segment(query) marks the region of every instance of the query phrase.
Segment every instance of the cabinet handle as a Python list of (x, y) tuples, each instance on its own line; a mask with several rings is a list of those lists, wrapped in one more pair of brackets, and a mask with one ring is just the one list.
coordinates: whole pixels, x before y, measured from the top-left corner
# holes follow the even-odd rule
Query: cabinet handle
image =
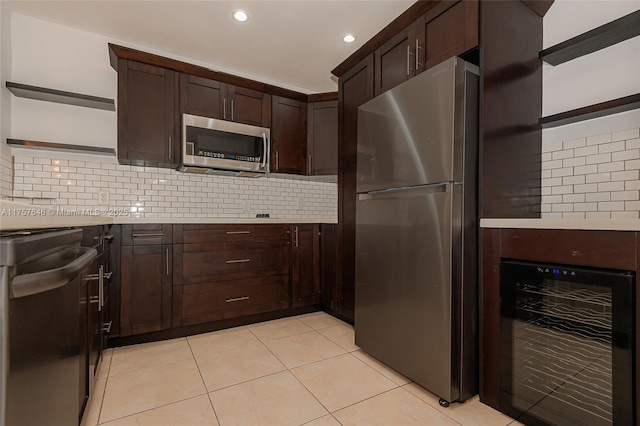
[(169, 275), (170, 275), (169, 266), (169, 249), (167, 249), (165, 250), (166, 258), (166, 274)]
[(275, 155), (275, 166), (276, 170), (279, 170), (279, 152), (280, 151), (276, 150)]
[(419, 41), (420, 40), (416, 39), (415, 62), (415, 67), (416, 73), (418, 70), (422, 65), (419, 61), (419, 51), (423, 49), (419, 46)]
[(107, 234), (103, 236), (103, 239), (110, 242), (114, 239), (114, 236), (111, 234)]
[(295, 246), (297, 249), (298, 245), (298, 226), (295, 226), (294, 232), (295, 236)]
[(231, 103), (231, 121), (234, 121), (234, 101), (232, 98)]
[(104, 265), (100, 265), (99, 270), (99, 292), (98, 301), (99, 299), (98, 309), (99, 313), (101, 311), (104, 304)]
[(168, 140), (168, 159), (171, 160), (172, 158), (172, 137), (170, 136)]
[(105, 279), (109, 280), (110, 278), (111, 280), (111, 277), (113, 273), (114, 272), (108, 272), (103, 274)]
[(308, 175), (311, 175), (312, 173), (312, 156), (310, 155), (308, 155)]
[(410, 76), (410, 74), (412, 70), (410, 67), (411, 61), (410, 57), (414, 54), (411, 53), (410, 47), (411, 48), (408, 44), (407, 47), (407, 76)]
[(102, 331), (103, 331), (108, 334), (110, 332), (112, 325), (112, 321), (107, 322), (109, 323), (104, 323), (103, 326)]
[(228, 303), (240, 301), (248, 300), (251, 298), (247, 296), (241, 296), (243, 297), (239, 297), (226, 299), (226, 303)]
[(244, 234), (250, 234), (250, 231), (227, 231), (226, 233), (227, 235)]
[(164, 235), (164, 233), (135, 233), (135, 231), (132, 235), (133, 238), (137, 238), (154, 237), (163, 237)]
[(250, 262), (250, 259), (238, 259), (236, 260), (227, 260), (226, 263), (228, 264), (245, 263)]
[(223, 119), (227, 120), (226, 119), (226, 98), (223, 98)]

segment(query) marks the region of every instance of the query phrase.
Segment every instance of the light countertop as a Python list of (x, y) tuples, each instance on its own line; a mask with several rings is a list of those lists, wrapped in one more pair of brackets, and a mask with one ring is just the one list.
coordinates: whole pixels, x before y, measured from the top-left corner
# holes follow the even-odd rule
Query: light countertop
[(337, 223), (336, 218), (235, 218), (231, 217), (219, 218), (185, 218), (161, 217), (155, 218), (124, 216), (111, 216), (105, 215), (109, 209), (102, 207), (71, 211), (52, 208), (48, 206), (39, 206), (3, 200), (0, 200), (0, 230), (35, 229), (39, 228), (74, 227), (110, 224), (149, 224), (158, 223), (181, 224), (296, 224), (319, 223)]
[(537, 219), (481, 219), (480, 224), (481, 228), (496, 228), (537, 229), (580, 230), (600, 230), (623, 231), (640, 231), (640, 219), (548, 219), (541, 218)]

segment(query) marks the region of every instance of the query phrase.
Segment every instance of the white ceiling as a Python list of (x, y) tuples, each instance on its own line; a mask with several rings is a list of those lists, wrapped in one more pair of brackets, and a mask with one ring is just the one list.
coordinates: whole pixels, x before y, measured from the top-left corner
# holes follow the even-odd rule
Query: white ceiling
[[(288, 1), (258, 0), (199, 1), (185, 0), (151, 1), (142, 0), (108, 1), (100, 0), (66, 1), (50, 0), (44, 1), (17, 0), (8, 2), (14, 12), (105, 35), (137, 45), (144, 46), (209, 64), (210, 68), (235, 74), (307, 93), (337, 91), (337, 84), (329, 72), (415, 2), (410, 0), (302, 0)], [(230, 15), (238, 7), (249, 12), (250, 20), (244, 23), (235, 22)], [(359, 38), (349, 46), (341, 41), (344, 33), (355, 33)]]

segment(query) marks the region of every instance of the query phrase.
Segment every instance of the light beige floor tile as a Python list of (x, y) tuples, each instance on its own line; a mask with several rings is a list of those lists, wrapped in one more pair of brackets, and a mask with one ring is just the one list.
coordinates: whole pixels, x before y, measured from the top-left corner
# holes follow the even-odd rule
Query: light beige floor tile
[(85, 412), (83, 416), (82, 426), (94, 426), (98, 424), (99, 417), (103, 399), (105, 388), (106, 383), (107, 379), (100, 379), (95, 382), (93, 393), (89, 402), (89, 405), (85, 408)]
[(98, 368), (98, 371), (96, 375), (96, 379), (106, 379), (109, 374), (110, 366), (111, 364), (113, 351), (110, 349), (102, 353), (100, 364)]
[(260, 425), (275, 425), (282, 426), (293, 425), (297, 426), (328, 413), (321, 405), (296, 379), (290, 372), (284, 371), (279, 373), (213, 392), (209, 394), (220, 423), (224, 426), (239, 425), (243, 426)]
[(297, 319), (295, 318), (285, 318), (281, 319), (250, 325), (248, 327), (252, 333), (257, 336), (260, 340), (264, 342), (275, 339), (312, 331), (313, 329), (309, 327)]
[(408, 425), (425, 426), (458, 426), (460, 425), (423, 401), (401, 388), (397, 388), (390, 391), (366, 400), (333, 413), (336, 419), (344, 426), (359, 426), (363, 425), (372, 426)]
[(319, 333), (323, 334), (323, 335), (349, 352), (357, 351), (361, 348), (355, 345), (355, 335), (353, 327), (349, 325), (343, 324), (345, 325), (338, 325), (318, 330)]
[(207, 392), (194, 359), (175, 362), (171, 364), (162, 365), (108, 378), (100, 419), (100, 422), (106, 422), (199, 395)]
[(342, 325), (346, 324), (346, 323), (324, 312), (316, 312), (308, 314), (302, 315), (295, 317), (310, 327), (317, 330), (334, 326), (338, 325)]
[(197, 335), (187, 337), (188, 342), (195, 357), (205, 357), (210, 353), (214, 354), (219, 351), (244, 345), (248, 343), (253, 345), (262, 343), (250, 332), (248, 328), (243, 326), (235, 328)]
[(397, 384), (401, 386), (407, 384), (411, 382), (411, 380), (397, 372), (375, 358), (366, 353), (362, 351), (352, 352), (352, 356), (353, 355), (385, 376)]
[(326, 415), (310, 422), (304, 424), (303, 426), (341, 426), (339, 422), (331, 415)]
[(194, 338), (190, 337), (189, 342), (208, 391), (212, 391), (285, 370), (286, 368), (245, 326), (232, 331), (211, 333)]
[(513, 422), (509, 423), (509, 426), (525, 426), (524, 424), (519, 422), (515, 420)]
[(200, 396), (160, 407), (131, 416), (103, 424), (110, 426), (177, 426), (181, 425), (188, 426), (217, 426), (219, 425), (207, 394)]
[(185, 338), (176, 339), (135, 345), (116, 348), (113, 353), (109, 373), (111, 377), (136, 371), (147, 368), (171, 363), (183, 360), (192, 359), (193, 355)]
[(335, 411), (398, 386), (397, 385), (361, 361), (349, 354), (339, 356), (296, 368), (291, 371), (310, 392), (331, 412)]
[(439, 397), (426, 390), (415, 383), (411, 383), (404, 386), (403, 388), (429, 404), (444, 414), (465, 426), (505, 426), (511, 423), (513, 419), (480, 402), (478, 396), (476, 396), (465, 402), (461, 403), (453, 403), (447, 408), (439, 406)]
[(318, 361), (346, 353), (345, 350), (314, 330), (313, 332), (305, 333), (273, 340), (265, 343), (266, 345), (287, 368), (291, 368)]

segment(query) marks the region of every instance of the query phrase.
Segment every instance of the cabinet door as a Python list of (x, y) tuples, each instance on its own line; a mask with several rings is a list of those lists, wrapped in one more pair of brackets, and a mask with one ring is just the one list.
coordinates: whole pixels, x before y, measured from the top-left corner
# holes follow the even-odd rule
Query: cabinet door
[(417, 34), (419, 46), (419, 61), (425, 65), (419, 68), (418, 73), (435, 65), (452, 56), (458, 56), (478, 45), (478, 23), (479, 19), (478, 10), (478, 1), (466, 0), (461, 0), (454, 2), (442, 2), (429, 11), (417, 21)]
[(228, 88), (228, 102), (226, 119), (237, 122), (252, 125), (269, 128), (271, 117), (271, 95), (258, 91), (231, 85)]
[(277, 96), (272, 96), (272, 113), (273, 117), (271, 129), (272, 149), (271, 170), (274, 172), (283, 173), (306, 174), (306, 169), (307, 103)]
[(416, 68), (420, 65), (416, 59), (417, 41), (416, 30), (417, 26), (414, 23), (392, 38), (375, 51), (375, 94), (376, 96), (392, 88), (416, 75)]
[(336, 262), (337, 258), (336, 245), (336, 224), (322, 224), (320, 228), (320, 302), (324, 308), (333, 310), (337, 310), (338, 305), (337, 301), (336, 282), (337, 278), (336, 273)]
[(121, 248), (121, 336), (126, 336), (146, 333), (163, 330), (171, 327), (172, 246), (168, 245), (157, 245), (153, 246), (126, 246)]
[(357, 143), (357, 115), (358, 107), (373, 98), (374, 87), (373, 74), (373, 56), (372, 54), (339, 79), (339, 101), (342, 107), (339, 111), (340, 129), (339, 149), (338, 202), (338, 251), (340, 255), (338, 259), (337, 274), (339, 278), (339, 310), (343, 315), (353, 318), (355, 286), (355, 216)]
[(120, 60), (118, 64), (118, 158), (121, 163), (126, 164), (172, 167), (179, 163), (179, 144), (176, 135), (176, 127), (177, 116), (175, 106), (175, 98), (178, 82), (175, 72), (163, 68), (127, 60)]
[(217, 81), (181, 73), (180, 78), (180, 112), (195, 115), (217, 119), (222, 119), (225, 111), (224, 101), (227, 95), (227, 85)]
[(317, 102), (308, 104), (308, 120), (307, 133), (308, 143), (307, 154), (307, 173), (310, 175), (333, 175), (337, 174), (338, 168), (338, 101), (329, 101)]
[(292, 230), (292, 306), (296, 307), (317, 304), (319, 301), (319, 225), (293, 225)]

